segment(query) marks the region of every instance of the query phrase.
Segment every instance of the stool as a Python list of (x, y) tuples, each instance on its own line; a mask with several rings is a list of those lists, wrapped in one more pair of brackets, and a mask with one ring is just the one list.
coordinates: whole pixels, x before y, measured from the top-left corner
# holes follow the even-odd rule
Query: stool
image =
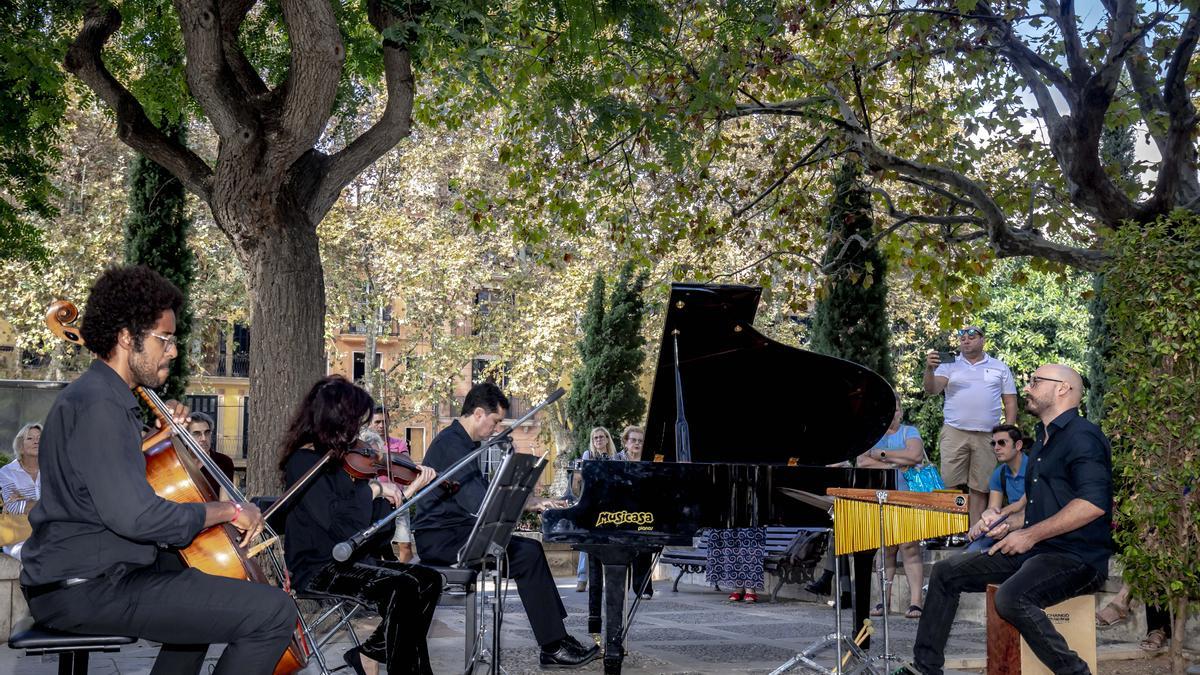
[(59, 658), (58, 665), (58, 675), (85, 675), (88, 670), (89, 655), (93, 652), (117, 652), (123, 646), (135, 643), (137, 638), (122, 636), (92, 635), (76, 634), (56, 630), (34, 623), (29, 617), (15, 625), (7, 643), (11, 649), (25, 651), (26, 655), (57, 654)]
[[(1050, 671), (1033, 653), (1016, 628), (999, 616), (995, 609), (995, 595), (999, 585), (989, 583), (986, 593), (986, 609), (987, 675), (1052, 675)], [(1051, 621), (1070, 647), (1086, 662), (1092, 674), (1097, 672), (1095, 611), (1095, 596), (1090, 594), (1074, 597), (1045, 609)]]
[(439, 606), (463, 606), (465, 613), (465, 656), (464, 667), (469, 667), (477, 649), (479, 624), (477, 591), (478, 571), (474, 569), (466, 569), (451, 567), (429, 566), (443, 575), (445, 582)]

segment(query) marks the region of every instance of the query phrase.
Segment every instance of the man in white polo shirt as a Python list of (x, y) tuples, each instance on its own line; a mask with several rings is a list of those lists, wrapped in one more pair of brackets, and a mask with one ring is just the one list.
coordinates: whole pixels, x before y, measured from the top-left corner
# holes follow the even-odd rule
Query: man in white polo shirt
[(996, 465), (996, 459), (990, 447), (991, 429), (999, 423), (1002, 411), (1006, 423), (1015, 424), (1017, 417), (1017, 399), (1015, 383), (1007, 365), (984, 352), (985, 335), (983, 330), (975, 325), (958, 330), (960, 353), (953, 362), (942, 363), (936, 351), (928, 351), (923, 378), (923, 390), (932, 396), (945, 391), (944, 422), (940, 435), (941, 473), (947, 486), (967, 484), (970, 492), (970, 523), (978, 520), (987, 502), (989, 478)]

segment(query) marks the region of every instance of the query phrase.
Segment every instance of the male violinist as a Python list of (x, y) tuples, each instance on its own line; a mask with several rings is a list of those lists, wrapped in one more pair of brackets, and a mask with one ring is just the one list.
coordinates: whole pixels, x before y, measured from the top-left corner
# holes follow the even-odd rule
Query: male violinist
[[(209, 643), (227, 643), (214, 674), (270, 674), (289, 643), (296, 621), (296, 605), (286, 593), (273, 586), (211, 575), (184, 567), (168, 547), (184, 547), (205, 528), (229, 522), (243, 534), (243, 547), (263, 530), (262, 516), (254, 505), (228, 502), (176, 503), (157, 497), (148, 481), (141, 448), (142, 426), (133, 387), (161, 387), (176, 356), (175, 317), (184, 300), (176, 286), (146, 266), (111, 268), (99, 277), (89, 292), (81, 333), (88, 348), (98, 356), (87, 371), (62, 391), (48, 414), (41, 443), (42, 499), (29, 515), (33, 532), (26, 544), (20, 581), (34, 618), (44, 626), (70, 632), (134, 636), (163, 643), (152, 674), (199, 673)], [(176, 421), (187, 421), (186, 408), (174, 407)]]

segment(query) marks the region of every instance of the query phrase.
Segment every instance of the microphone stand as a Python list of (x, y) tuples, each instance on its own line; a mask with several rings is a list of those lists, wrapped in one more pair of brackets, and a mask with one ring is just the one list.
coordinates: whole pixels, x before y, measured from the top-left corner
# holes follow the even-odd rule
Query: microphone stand
[(407, 511), (446, 481), (463, 470), (485, 451), (500, 444), (509, 442), (513, 430), (534, 416), (538, 411), (562, 397), (565, 393), (564, 388), (557, 388), (545, 401), (530, 409), (528, 413), (516, 421), (503, 432), (490, 438), (445, 471), (439, 474), (435, 483), (431, 483), (423, 488), (410, 499), (406, 500), (396, 509), (373, 523), (365, 529), (346, 540), (335, 545), (332, 552), (333, 558), (340, 562), (347, 561), (360, 546), (397, 517)]

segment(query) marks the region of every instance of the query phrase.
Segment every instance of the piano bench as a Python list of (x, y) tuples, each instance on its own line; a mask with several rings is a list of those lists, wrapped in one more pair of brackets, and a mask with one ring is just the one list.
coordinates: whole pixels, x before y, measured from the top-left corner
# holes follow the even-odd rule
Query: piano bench
[[(779, 593), (785, 583), (800, 583), (812, 579), (812, 571), (820, 560), (820, 555), (810, 561), (792, 561), (789, 556), (789, 549), (798, 536), (805, 535), (811, 532), (827, 532), (826, 528), (782, 527), (772, 526), (766, 528), (764, 571), (774, 574), (777, 580), (771, 591), (771, 602), (776, 601)], [(679, 582), (684, 574), (705, 572), (707, 568), (707, 536), (697, 537), (697, 546), (693, 548), (675, 548), (665, 549), (660, 557), (659, 562), (676, 566), (680, 569), (673, 582), (672, 591), (677, 592)]]
[(22, 650), (28, 655), (55, 654), (59, 656), (58, 675), (82, 675), (87, 673), (90, 652), (117, 652), (123, 646), (135, 643), (137, 639), (132, 637), (76, 634), (59, 631), (34, 623), (32, 618), (27, 618), (16, 625), (9, 637), (8, 644), (11, 649)]

